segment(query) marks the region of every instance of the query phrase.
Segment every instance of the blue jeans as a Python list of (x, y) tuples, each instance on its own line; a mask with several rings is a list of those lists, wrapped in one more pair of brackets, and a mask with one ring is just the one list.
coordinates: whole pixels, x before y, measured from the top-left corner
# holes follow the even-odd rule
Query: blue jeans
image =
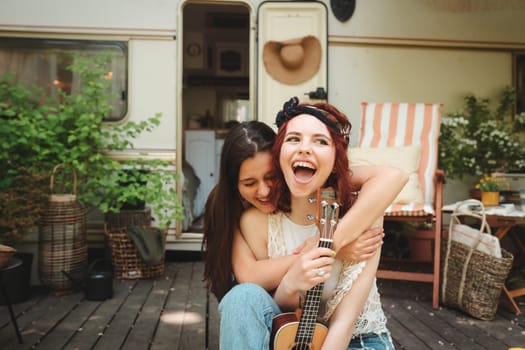
[(219, 305), (220, 321), (220, 350), (260, 350), (269, 348), (270, 337), (273, 317), (281, 313), (279, 308), (269, 293), (258, 285), (249, 283), (245, 283), (236, 285), (224, 296)]
[[(281, 313), (279, 308), (269, 293), (258, 285), (249, 283), (235, 285), (224, 297), (219, 304), (220, 322), (220, 350), (268, 350), (269, 346), (273, 317)], [(372, 333), (354, 336), (348, 346), (348, 350), (359, 349), (394, 350), (389, 334), (385, 333), (379, 335)]]
[(353, 337), (348, 347), (348, 350), (360, 349), (361, 350), (393, 350), (394, 348), (390, 335), (387, 333), (376, 334), (374, 333), (369, 333), (358, 335)]

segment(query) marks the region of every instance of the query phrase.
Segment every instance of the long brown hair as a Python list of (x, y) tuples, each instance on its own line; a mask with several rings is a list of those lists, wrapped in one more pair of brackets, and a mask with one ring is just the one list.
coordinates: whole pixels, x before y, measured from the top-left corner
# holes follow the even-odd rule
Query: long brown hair
[(202, 248), (205, 264), (204, 279), (219, 301), (233, 285), (232, 272), (232, 248), (234, 231), (239, 228), (239, 221), (244, 208), (241, 196), (238, 190), (238, 178), (241, 164), (247, 159), (255, 156), (257, 152), (270, 152), (275, 139), (275, 133), (271, 127), (264, 123), (256, 121), (251, 121), (238, 124), (230, 130), (225, 139), (221, 153), (219, 181), (208, 197), (205, 208), (204, 221), (204, 238)]
[(335, 148), (336, 154), (333, 171), (327, 180), (325, 186), (334, 188), (338, 196), (338, 200), (341, 205), (340, 216), (344, 215), (355, 201), (355, 193), (356, 189), (351, 183), (351, 172), (349, 168), (349, 161), (347, 153), (349, 142), (349, 133), (351, 129), (351, 124), (346, 116), (331, 104), (325, 103), (306, 104), (306, 103), (290, 106), (286, 103), (284, 109), (289, 108), (283, 115), (283, 111), (279, 112), (277, 124), (280, 126), (277, 135), (272, 151), (273, 155), (274, 180), (272, 186), (271, 199), (279, 210), (290, 212), (290, 192), (283, 175), (279, 160), (282, 146), (284, 141), (286, 130), (289, 120), (298, 115), (305, 114), (311, 114), (310, 111), (314, 108), (301, 108), (304, 107), (315, 107), (314, 116), (325, 123), (333, 141)]

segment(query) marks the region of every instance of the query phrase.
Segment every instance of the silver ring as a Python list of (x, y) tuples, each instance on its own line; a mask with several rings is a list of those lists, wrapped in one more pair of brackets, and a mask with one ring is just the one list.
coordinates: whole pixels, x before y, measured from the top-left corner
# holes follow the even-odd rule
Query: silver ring
[(322, 269), (320, 267), (317, 271), (317, 273), (316, 273), (318, 277), (323, 277), (325, 273), (326, 272)]

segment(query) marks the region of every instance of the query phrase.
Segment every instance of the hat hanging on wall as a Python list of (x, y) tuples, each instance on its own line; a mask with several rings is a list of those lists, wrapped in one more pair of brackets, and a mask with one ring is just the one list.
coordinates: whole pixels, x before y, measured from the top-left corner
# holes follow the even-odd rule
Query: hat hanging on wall
[(313, 36), (307, 36), (279, 42), (280, 41), (267, 41), (263, 48), (263, 60), (266, 70), (271, 77), (280, 82), (291, 85), (300, 84), (310, 79), (316, 74), (320, 67), (322, 50), (319, 40)]

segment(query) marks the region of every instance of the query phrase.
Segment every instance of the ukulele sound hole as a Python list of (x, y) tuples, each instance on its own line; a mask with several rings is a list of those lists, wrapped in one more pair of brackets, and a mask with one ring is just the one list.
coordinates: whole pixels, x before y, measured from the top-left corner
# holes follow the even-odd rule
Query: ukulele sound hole
[(291, 350), (309, 350), (311, 349), (309, 344), (307, 343), (298, 343), (294, 345)]

